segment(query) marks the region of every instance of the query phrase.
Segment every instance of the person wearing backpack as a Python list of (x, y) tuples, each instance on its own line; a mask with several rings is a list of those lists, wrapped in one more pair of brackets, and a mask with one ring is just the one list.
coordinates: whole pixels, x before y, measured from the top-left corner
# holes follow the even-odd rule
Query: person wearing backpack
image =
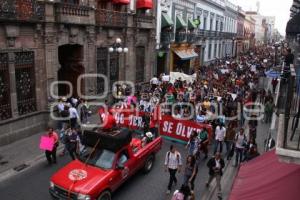
[(243, 156), (245, 148), (245, 145), (247, 145), (247, 141), (246, 136), (244, 133), (244, 129), (242, 127), (239, 132), (236, 134), (235, 139), (235, 143), (236, 157), (236, 161), (234, 166), (237, 167), (243, 160)]
[(170, 193), (173, 183), (177, 184), (177, 180), (176, 175), (177, 172), (180, 173), (182, 165), (182, 162), (181, 155), (172, 144), (170, 147), (170, 151), (167, 152), (165, 159), (165, 169), (166, 173), (168, 170), (170, 175), (169, 182), (167, 192), (167, 194), (171, 194)]

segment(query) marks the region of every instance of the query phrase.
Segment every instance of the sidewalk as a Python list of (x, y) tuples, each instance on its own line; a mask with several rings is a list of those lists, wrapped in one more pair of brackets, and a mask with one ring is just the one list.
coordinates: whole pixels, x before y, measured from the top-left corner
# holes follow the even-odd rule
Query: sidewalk
[[(29, 168), (42, 162), (46, 162), (45, 152), (39, 149), (39, 145), (40, 137), (47, 132), (46, 129), (45, 131), (15, 142), (11, 144), (0, 147), (0, 182), (19, 173), (20, 172), (25, 170)], [(89, 118), (90, 123), (94, 123), (98, 121), (98, 115), (94, 115)], [(57, 156), (62, 149), (64, 145), (60, 144), (57, 150)]]

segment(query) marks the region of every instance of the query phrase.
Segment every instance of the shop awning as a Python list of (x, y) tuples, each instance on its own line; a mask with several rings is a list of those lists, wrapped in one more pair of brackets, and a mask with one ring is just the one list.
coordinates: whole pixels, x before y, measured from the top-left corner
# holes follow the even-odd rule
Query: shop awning
[(130, 4), (130, 0), (113, 0), (112, 2), (115, 4), (122, 4), (126, 5)]
[(186, 60), (194, 58), (198, 56), (198, 54), (193, 50), (195, 49), (185, 49), (183, 50), (173, 50), (175, 54), (181, 58), (182, 60)]
[(163, 12), (162, 12), (161, 27), (163, 28), (173, 26), (174, 24), (172, 20), (167, 13)]
[(300, 13), (297, 13), (293, 18), (288, 21), (286, 28), (286, 35), (291, 36), (297, 36), (295, 35), (300, 34)]
[(183, 18), (181, 16), (177, 15), (176, 18), (176, 29), (183, 29), (187, 27), (187, 25)]
[(197, 26), (192, 19), (188, 19), (188, 29), (196, 29), (197, 27)]
[(136, 8), (139, 9), (152, 9), (153, 7), (153, 0), (137, 0), (136, 4)]
[(279, 162), (277, 155), (275, 154), (275, 150), (273, 150), (264, 154), (249, 162), (241, 166), (237, 176), (236, 176), (229, 199), (230, 200), (255, 200), (253, 199), (262, 200), (280, 200), (284, 199), (289, 200), (298, 200), (300, 196), (300, 165), (283, 163)]

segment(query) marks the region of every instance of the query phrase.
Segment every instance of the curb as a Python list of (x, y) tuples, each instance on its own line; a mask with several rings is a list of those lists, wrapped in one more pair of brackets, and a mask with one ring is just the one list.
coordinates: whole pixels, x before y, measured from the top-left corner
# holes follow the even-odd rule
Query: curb
[[(45, 158), (45, 154), (43, 153), (37, 156), (33, 159), (28, 161), (26, 161), (22, 164), (25, 164), (29, 166), (20, 171), (17, 171), (11, 168), (7, 170), (3, 171), (5, 172), (0, 173), (0, 183), (12, 177), (22, 173), (35, 166), (42, 162)], [(57, 148), (57, 153), (59, 153), (63, 150), (63, 146), (61, 146)]]

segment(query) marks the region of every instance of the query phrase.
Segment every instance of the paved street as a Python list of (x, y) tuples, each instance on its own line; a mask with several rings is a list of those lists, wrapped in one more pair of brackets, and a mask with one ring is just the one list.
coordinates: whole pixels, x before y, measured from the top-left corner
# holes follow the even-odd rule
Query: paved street
[[(67, 156), (59, 159), (58, 164), (50, 167), (46, 165), (46, 161), (10, 179), (0, 183), (0, 187), (1, 199), (10, 200), (46, 200), (51, 199), (48, 193), (49, 178), (54, 172), (67, 163), (71, 159)], [(143, 175), (142, 173), (136, 175), (118, 190), (113, 197), (114, 200), (127, 200), (132, 199), (137, 200), (141, 199), (146, 200), (157, 200), (170, 199), (165, 195), (168, 178), (168, 174), (164, 172), (162, 168), (165, 154), (168, 150), (171, 142), (165, 141), (161, 152), (157, 156), (156, 162), (152, 172), (147, 175)], [(201, 166), (196, 182), (197, 187), (196, 192), (198, 199), (200, 194), (203, 193), (204, 185), (207, 178), (207, 170), (206, 166)], [(179, 144), (175, 144), (181, 152), (185, 152), (184, 146)], [(179, 175), (180, 179), (182, 179), (181, 175)]]
[[(27, 170), (12, 178), (0, 183), (0, 187), (1, 199), (10, 200), (46, 200), (51, 199), (48, 193), (48, 189), (49, 179), (52, 174), (61, 167), (71, 160), (69, 156), (64, 157), (60, 158), (58, 164), (50, 167), (46, 165), (46, 161), (39, 164)], [(116, 192), (113, 197), (114, 200), (130, 200), (128, 199), (137, 200), (160, 200), (171, 199), (165, 193), (168, 180), (168, 174), (164, 172), (162, 168), (165, 154), (168, 150), (171, 143), (170, 141), (164, 141), (163, 149), (157, 156), (155, 165), (151, 173), (147, 175), (140, 173), (133, 177)], [(204, 185), (207, 179), (207, 168), (204, 161), (203, 162), (196, 180), (196, 199), (199, 200), (203, 194), (205, 189)], [(258, 129), (258, 136), (257, 141), (261, 152), (263, 148), (263, 142), (268, 134), (268, 125), (260, 123)], [(178, 147), (179, 151), (184, 153), (187, 151), (182, 144), (173, 143)], [(182, 173), (179, 177), (182, 181)]]

